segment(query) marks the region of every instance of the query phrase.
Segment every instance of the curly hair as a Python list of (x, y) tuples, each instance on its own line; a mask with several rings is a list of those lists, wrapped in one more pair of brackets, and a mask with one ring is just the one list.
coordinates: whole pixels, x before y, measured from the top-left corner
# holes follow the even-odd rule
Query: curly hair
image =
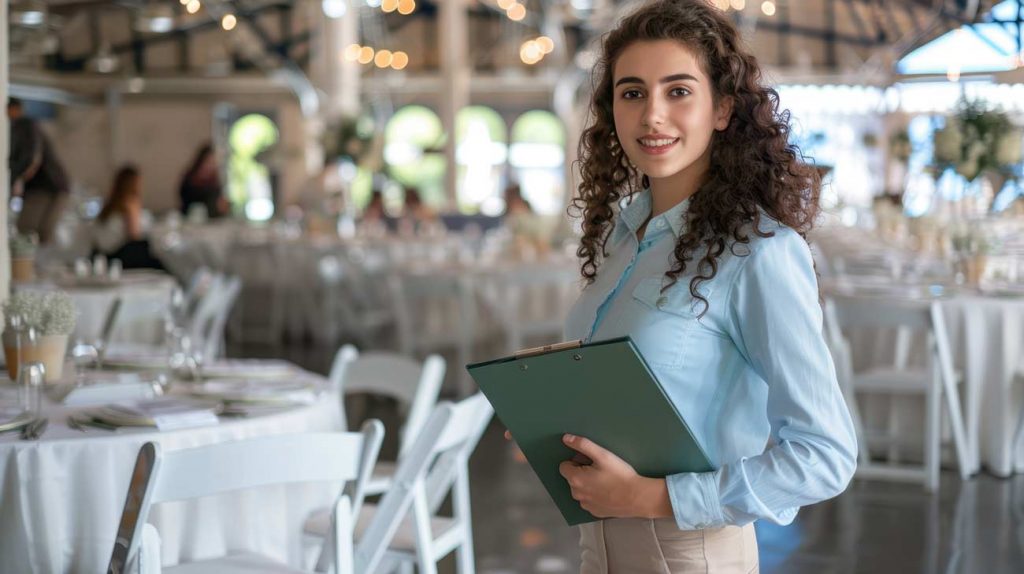
[(736, 29), (721, 11), (709, 5), (706, 0), (659, 0), (641, 7), (603, 37), (601, 58), (594, 70), (589, 125), (583, 132), (575, 165), (580, 174), (580, 186), (570, 208), (582, 221), (583, 234), (577, 254), (581, 259), (581, 273), (588, 285), (594, 281), (614, 225), (615, 205), (625, 198), (630, 198), (645, 187), (645, 176), (634, 167), (618, 142), (613, 117), (613, 77), (616, 60), (628, 46), (639, 41), (675, 40), (693, 52), (712, 85), (714, 104), (731, 97), (734, 109), (727, 128), (714, 132), (710, 144), (710, 167), (704, 182), (692, 197), (686, 215), (686, 230), (678, 239), (663, 291), (673, 286), (692, 261), (699, 247), (705, 248), (689, 286), (691, 294), (708, 308), (708, 302), (696, 288), (716, 275), (720, 258), (727, 248), (735, 255), (737, 245), (750, 243), (750, 231), (764, 238), (774, 234), (759, 227), (763, 214), (798, 232), (805, 239), (817, 216), (821, 179), (814, 167), (805, 163), (798, 148), (789, 143), (789, 111), (780, 111), (777, 91), (762, 85), (762, 74), (756, 58), (745, 48)]

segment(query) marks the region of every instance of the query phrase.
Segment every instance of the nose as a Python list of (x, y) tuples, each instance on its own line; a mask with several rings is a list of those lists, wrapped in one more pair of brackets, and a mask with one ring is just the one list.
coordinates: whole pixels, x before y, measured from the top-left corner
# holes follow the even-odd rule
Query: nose
[(642, 120), (643, 125), (649, 127), (659, 126), (664, 122), (665, 108), (665, 102), (655, 94), (651, 94), (647, 99), (644, 109)]

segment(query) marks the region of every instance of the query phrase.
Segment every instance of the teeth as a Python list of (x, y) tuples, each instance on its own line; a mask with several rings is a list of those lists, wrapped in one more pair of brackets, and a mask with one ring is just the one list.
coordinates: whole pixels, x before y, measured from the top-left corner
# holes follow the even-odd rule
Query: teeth
[(651, 147), (659, 147), (671, 144), (676, 140), (674, 139), (641, 139), (640, 141), (644, 146)]

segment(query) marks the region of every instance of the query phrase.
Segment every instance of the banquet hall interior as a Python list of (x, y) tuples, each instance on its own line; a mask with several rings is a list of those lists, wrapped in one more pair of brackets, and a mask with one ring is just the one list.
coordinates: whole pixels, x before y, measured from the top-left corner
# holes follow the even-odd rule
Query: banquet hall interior
[[(480, 388), (486, 370), (466, 367), (563, 341), (566, 316), (584, 287), (579, 198), (581, 138), (593, 120), (590, 105), (603, 36), (644, 1), (596, 0), (0, 0), (0, 97), (8, 106), (0, 121), (0, 169), (0, 285), (5, 369), (0, 377), (0, 573), (185, 572), (425, 572), (498, 574), (580, 572), (579, 528), (571, 527), (534, 469), (542, 448), (505, 440), (507, 399)], [(1011, 574), (1024, 567), (1024, 0), (677, 0), (706, 3), (734, 24), (775, 92), (790, 144), (822, 180), (815, 226), (806, 236), (817, 278), (820, 331), (836, 380), (807, 383), (838, 386), (857, 436), (857, 473), (839, 496), (801, 508), (794, 518), (754, 523), (762, 574), (926, 573)], [(521, 355), (508, 377), (530, 373)], [(659, 314), (666, 297), (653, 297), (645, 309)], [(528, 398), (537, 408), (561, 394)]]

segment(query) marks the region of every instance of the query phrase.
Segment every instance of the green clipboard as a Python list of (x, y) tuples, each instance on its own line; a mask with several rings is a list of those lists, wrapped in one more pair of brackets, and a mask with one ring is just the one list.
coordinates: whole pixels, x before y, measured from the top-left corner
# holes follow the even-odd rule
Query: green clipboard
[(571, 497), (570, 488), (557, 469), (561, 462), (572, 458), (575, 452), (562, 444), (562, 435), (569, 433), (588, 438), (626, 460), (642, 476), (663, 477), (682, 472), (705, 472), (713, 470), (709, 460), (630, 338), (625, 337), (582, 345), (577, 341), (521, 351), (514, 356), (468, 365), (467, 370), (494, 407), (496, 415), (511, 433), (538, 477), (570, 526), (597, 520)]

